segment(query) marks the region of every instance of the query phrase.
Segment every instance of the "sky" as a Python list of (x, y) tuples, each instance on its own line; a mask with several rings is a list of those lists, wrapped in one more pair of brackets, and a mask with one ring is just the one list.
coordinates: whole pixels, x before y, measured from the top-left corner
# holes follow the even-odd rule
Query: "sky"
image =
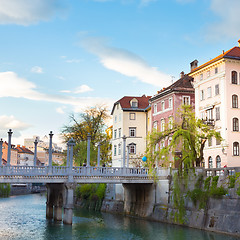
[(7, 141), (7, 132), (10, 127), (13, 131), (13, 144), (23, 144), (23, 139), (37, 135), (41, 137), (48, 135), (51, 130), (54, 134), (53, 141), (60, 143), (61, 139), (59, 134), (65, 125), (71, 124), (69, 116), (73, 113), (76, 117), (87, 107), (92, 107), (98, 104), (104, 104), (111, 110), (113, 103), (124, 96), (131, 96), (154, 95), (159, 90), (177, 80), (181, 71), (188, 73), (190, 69), (190, 62), (196, 59), (201, 64), (229, 49), (238, 45), (237, 41), (240, 37), (240, 0), (234, 0), (10, 0), (0, 0), (0, 137)]

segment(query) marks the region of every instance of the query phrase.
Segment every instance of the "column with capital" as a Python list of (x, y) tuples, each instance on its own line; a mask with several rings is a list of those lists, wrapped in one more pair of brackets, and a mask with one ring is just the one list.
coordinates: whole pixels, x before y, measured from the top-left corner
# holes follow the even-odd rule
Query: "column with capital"
[(53, 135), (52, 131), (50, 131), (49, 138), (49, 160), (48, 164), (49, 168), (49, 172), (52, 172), (52, 138), (54, 134)]
[(9, 167), (10, 166), (11, 156), (11, 141), (12, 133), (13, 133), (11, 129), (9, 129), (8, 136), (8, 146), (7, 161), (7, 166)]
[(100, 154), (101, 142), (99, 142), (98, 145), (98, 149), (97, 162), (97, 166), (100, 167), (100, 161), (101, 159)]
[(34, 142), (34, 168), (37, 164), (37, 143), (38, 145), (37, 137)]
[(90, 133), (88, 133), (87, 138), (87, 167), (90, 167), (90, 149), (91, 137)]
[(127, 168), (129, 168), (129, 145), (127, 145)]
[(1, 162), (0, 166), (4, 165), (3, 164), (2, 159), (2, 151), (3, 141), (1, 138), (0, 143), (0, 160)]
[(124, 134), (123, 139), (123, 163), (122, 164), (123, 168), (125, 168), (126, 156), (126, 137)]
[(73, 148), (76, 144), (73, 138), (72, 138), (68, 141), (69, 155), (69, 167), (68, 171), (69, 177), (69, 181), (72, 182), (73, 180), (72, 172), (73, 164)]

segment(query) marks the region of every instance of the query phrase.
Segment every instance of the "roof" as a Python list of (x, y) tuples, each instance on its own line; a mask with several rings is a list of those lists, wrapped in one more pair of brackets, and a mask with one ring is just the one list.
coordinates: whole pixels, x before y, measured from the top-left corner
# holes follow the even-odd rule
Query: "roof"
[[(115, 102), (112, 110), (111, 114), (112, 116), (115, 106), (119, 103), (123, 111), (144, 111), (148, 108), (149, 104), (149, 98), (150, 100), (151, 96), (146, 96), (144, 95), (140, 97), (132, 96), (125, 96), (119, 100)], [(136, 99), (138, 102), (138, 107), (135, 108), (131, 107), (130, 101), (134, 99)]]
[(19, 152), (17, 153), (22, 153), (33, 154), (31, 155), (35, 154), (30, 150), (24, 146), (20, 147), (20, 146), (19, 144), (16, 148), (16, 150)]
[(184, 76), (175, 82), (171, 85), (166, 88), (164, 88), (160, 91), (159, 91), (157, 95), (153, 96), (150, 100), (151, 101), (161, 97), (172, 92), (194, 92), (194, 89), (192, 84), (193, 78), (185, 74)]
[(220, 55), (201, 65), (200, 66), (193, 69), (191, 71), (189, 74), (190, 74), (197, 71), (198, 70), (206, 66), (219, 60), (223, 58), (235, 59), (240, 60), (240, 47), (234, 47), (229, 50), (225, 52), (224, 52)]

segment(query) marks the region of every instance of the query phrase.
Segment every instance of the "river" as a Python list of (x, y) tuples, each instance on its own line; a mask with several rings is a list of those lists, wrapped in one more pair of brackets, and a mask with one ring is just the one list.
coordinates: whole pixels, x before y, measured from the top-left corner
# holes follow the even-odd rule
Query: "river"
[(217, 234), (178, 226), (148, 221), (140, 219), (104, 213), (97, 213), (79, 209), (74, 209), (73, 226), (64, 225), (61, 223), (57, 223), (45, 219), (45, 208), (46, 198), (44, 195), (34, 194), (0, 199), (0, 240), (27, 240), (31, 239), (38, 240), (66, 240), (89, 239), (110, 240), (114, 239), (119, 240), (146, 240), (212, 240), (231, 240), (238, 239), (230, 236)]

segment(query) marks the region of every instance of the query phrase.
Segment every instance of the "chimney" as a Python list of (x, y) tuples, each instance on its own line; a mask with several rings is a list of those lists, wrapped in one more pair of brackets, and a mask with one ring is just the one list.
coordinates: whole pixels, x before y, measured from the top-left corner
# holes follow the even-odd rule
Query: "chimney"
[(195, 60), (194, 61), (190, 63), (190, 65), (191, 71), (196, 68), (198, 67), (198, 62), (199, 61)]
[(240, 48), (240, 38), (238, 41), (239, 46)]
[(180, 78), (183, 78), (185, 74), (184, 75), (184, 71), (183, 70), (180, 74)]

